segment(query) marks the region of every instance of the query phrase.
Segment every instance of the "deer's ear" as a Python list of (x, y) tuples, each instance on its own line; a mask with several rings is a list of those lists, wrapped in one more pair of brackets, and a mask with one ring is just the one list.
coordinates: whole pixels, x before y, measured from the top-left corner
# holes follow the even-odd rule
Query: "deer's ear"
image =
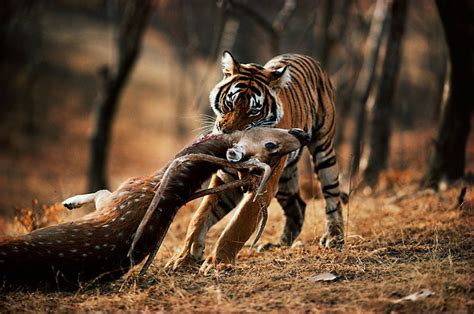
[(237, 74), (239, 69), (239, 64), (234, 58), (230, 52), (226, 50), (223, 54), (221, 61), (223, 74), (226, 77)]
[(286, 85), (291, 79), (289, 68), (289, 65), (285, 65), (287, 66), (280, 67), (272, 70), (271, 73), (269, 85), (272, 89), (278, 89)]

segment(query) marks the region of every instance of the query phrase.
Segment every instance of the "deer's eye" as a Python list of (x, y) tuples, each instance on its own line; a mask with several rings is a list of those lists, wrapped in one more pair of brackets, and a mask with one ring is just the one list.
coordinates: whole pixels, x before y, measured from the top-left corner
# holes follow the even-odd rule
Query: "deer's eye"
[(277, 148), (278, 145), (275, 143), (271, 142), (267, 142), (266, 144), (265, 142), (265, 148), (268, 150), (275, 150), (273, 149)]

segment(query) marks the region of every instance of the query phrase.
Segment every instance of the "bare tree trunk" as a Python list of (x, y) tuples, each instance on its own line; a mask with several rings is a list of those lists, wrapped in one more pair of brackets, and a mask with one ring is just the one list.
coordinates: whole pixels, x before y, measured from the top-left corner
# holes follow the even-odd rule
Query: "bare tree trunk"
[(103, 82), (103, 94), (97, 107), (97, 113), (94, 130), (91, 141), (91, 155), (89, 167), (89, 179), (88, 190), (95, 191), (107, 187), (107, 171), (106, 167), (110, 140), (111, 130), (118, 104), (118, 100), (125, 85), (139, 53), (143, 35), (151, 10), (151, 0), (136, 0), (132, 1), (124, 1), (119, 4), (123, 9), (123, 14), (120, 21), (117, 43), (118, 55), (117, 69), (112, 74), (108, 67), (104, 66), (101, 71)]
[(378, 94), (372, 112), (372, 119), (369, 139), (370, 141), (370, 150), (367, 169), (366, 167), (364, 174), (364, 182), (371, 186), (376, 185), (381, 170), (386, 169), (389, 152), (389, 146), (391, 134), (391, 125), (393, 106), (393, 100), (394, 92), (398, 76), (400, 65), (402, 42), (403, 34), (404, 34), (408, 0), (394, 0), (391, 10), (391, 16), (390, 29), (387, 40), (387, 45)]
[(472, 105), (473, 95), (471, 86), (474, 79), (474, 52), (472, 46), (474, 39), (474, 27), (472, 20), (474, 13), (474, 3), (470, 0), (460, 1), (436, 0), (437, 5), (444, 31), (449, 52), (451, 65), (450, 82), (450, 92), (447, 102), (444, 107), (439, 122), (436, 140), (435, 140), (427, 171), (422, 181), (422, 186), (437, 188), (440, 181), (445, 180), (452, 181), (462, 177), (464, 173), (466, 147), (470, 126), (470, 120), (472, 112)]
[(357, 106), (355, 135), (352, 142), (352, 158), (353, 164), (352, 171), (353, 175), (357, 175), (359, 168), (360, 160), (362, 151), (361, 147), (365, 131), (366, 113), (366, 104), (369, 97), (375, 76), (377, 62), (380, 48), (387, 21), (387, 13), (390, 0), (378, 0), (374, 11), (371, 26), (366, 44), (367, 48), (367, 57), (364, 62), (363, 70), (360, 77), (358, 79), (356, 89), (356, 94), (358, 98), (356, 105)]

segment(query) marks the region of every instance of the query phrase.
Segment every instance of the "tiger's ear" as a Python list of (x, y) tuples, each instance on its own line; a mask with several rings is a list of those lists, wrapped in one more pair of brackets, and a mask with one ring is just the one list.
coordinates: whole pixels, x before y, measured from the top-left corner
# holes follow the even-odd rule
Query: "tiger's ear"
[(272, 69), (271, 73), (269, 85), (272, 89), (278, 89), (284, 86), (289, 82), (291, 78), (290, 76), (289, 65), (287, 65), (273, 70)]
[(239, 63), (235, 60), (230, 52), (226, 50), (226, 51), (223, 52), (222, 60), (221, 61), (223, 73), (225, 77), (229, 76), (230, 75), (234, 75), (238, 73), (239, 65)]

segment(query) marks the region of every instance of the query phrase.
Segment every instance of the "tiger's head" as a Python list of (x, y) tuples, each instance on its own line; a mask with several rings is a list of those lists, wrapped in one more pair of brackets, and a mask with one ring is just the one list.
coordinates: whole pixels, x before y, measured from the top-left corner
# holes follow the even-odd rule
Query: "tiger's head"
[(255, 127), (273, 127), (278, 124), (283, 115), (283, 109), (279, 103), (277, 95), (279, 89), (290, 80), (289, 65), (268, 69), (256, 64), (239, 64), (229, 52), (225, 51), (222, 58), (223, 79), (214, 88), (210, 94), (210, 100), (211, 106), (217, 117), (214, 126), (213, 133), (228, 133), (238, 130), (245, 130)]

